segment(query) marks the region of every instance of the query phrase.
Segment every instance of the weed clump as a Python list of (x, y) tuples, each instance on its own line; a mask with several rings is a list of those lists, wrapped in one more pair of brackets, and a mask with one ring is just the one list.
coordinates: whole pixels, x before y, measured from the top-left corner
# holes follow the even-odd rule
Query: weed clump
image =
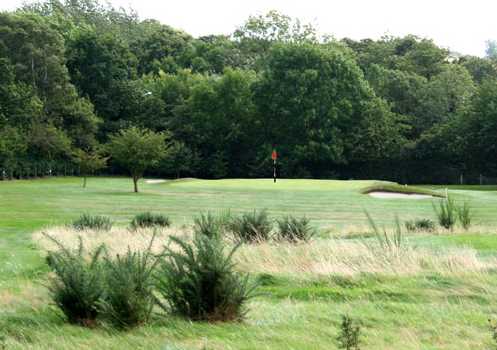
[(433, 205), (438, 221), (439, 225), (447, 229), (452, 230), (456, 222), (456, 206), (453, 198), (447, 195), (447, 197), (439, 202), (438, 207), (435, 203)]
[(266, 241), (270, 239), (273, 226), (273, 224), (269, 218), (266, 210), (261, 210), (259, 211), (255, 210), (252, 212), (246, 213), (232, 219), (230, 225), (230, 229), (236, 240), (240, 242), (251, 243), (261, 241)]
[(193, 230), (195, 234), (200, 235), (206, 236), (212, 238), (222, 235), (225, 231), (229, 229), (232, 217), (230, 212), (226, 211), (219, 214), (220, 215), (215, 215), (210, 212), (200, 214), (200, 215), (194, 218)]
[(98, 231), (110, 231), (113, 224), (109, 217), (104, 216), (87, 214), (82, 214), (80, 217), (72, 222), (72, 227), (75, 229), (80, 231), (88, 229)]
[(436, 226), (435, 222), (430, 219), (416, 219), (414, 220), (406, 221), (405, 224), (406, 230), (409, 232), (431, 232), (435, 231), (436, 227)]
[(276, 238), (279, 240), (284, 240), (292, 242), (307, 241), (311, 239), (315, 234), (315, 230), (310, 225), (310, 220), (305, 217), (297, 218), (290, 215), (277, 220), (277, 229)]
[(466, 230), (470, 228), (473, 217), (473, 212), (469, 203), (468, 202), (464, 202), (462, 206), (458, 206), (457, 209), (457, 213), (460, 225)]
[(142, 228), (168, 228), (171, 224), (170, 218), (165, 215), (148, 212), (144, 212), (136, 215), (131, 222), (130, 226), (132, 230), (136, 230)]

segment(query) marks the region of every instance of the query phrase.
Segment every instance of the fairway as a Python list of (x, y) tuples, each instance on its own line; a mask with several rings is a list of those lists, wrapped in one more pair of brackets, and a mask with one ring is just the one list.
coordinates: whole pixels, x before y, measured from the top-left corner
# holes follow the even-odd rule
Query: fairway
[[(275, 185), (272, 180), (260, 179), (205, 180), (187, 179), (157, 183), (140, 182), (141, 193), (132, 193), (132, 182), (125, 178), (90, 178), (86, 189), (81, 188), (81, 179), (68, 177), (23, 181), (0, 182), (0, 342), (13, 349), (138, 348), (175, 349), (333, 349), (340, 315), (347, 313), (362, 321), (365, 349), (470, 349), (483, 348), (492, 341), (487, 322), (496, 313), (497, 287), (494, 264), (497, 236), (479, 232), (410, 235), (405, 264), (398, 256), (395, 265), (382, 272), (341, 273), (330, 265), (330, 273), (318, 266), (308, 269), (318, 273), (297, 273), (301, 259), (310, 254), (345, 254), (351, 263), (368, 251), (361, 238), (330, 238), (335, 234), (355, 228), (366, 230), (367, 222), (364, 211), (368, 211), (378, 222), (391, 227), (397, 214), (401, 221), (414, 218), (435, 218), (432, 205), (437, 199), (375, 199), (360, 192), (377, 181), (279, 180)], [(123, 231), (134, 214), (148, 210), (167, 214), (177, 229), (191, 225), (193, 217), (201, 212), (229, 210), (238, 213), (266, 208), (274, 219), (287, 214), (307, 216), (319, 231), (314, 243), (300, 247), (263, 245), (241, 249), (239, 260), (241, 269), (261, 278), (263, 282), (244, 322), (221, 324), (192, 323), (171, 317), (156, 317), (151, 324), (126, 332), (87, 329), (66, 324), (51, 303), (44, 285), (48, 272), (42, 253), (31, 237), (36, 230), (67, 224), (82, 213), (109, 215)], [(454, 188), (450, 190), (458, 201), (469, 200), (475, 211), (475, 221), (483, 223), (493, 233), (497, 224), (497, 194), (493, 191)], [(280, 257), (269, 265), (259, 260), (263, 255), (270, 259), (272, 253)], [(358, 264), (372, 271), (378, 267)], [(433, 257), (424, 256), (434, 251)]]

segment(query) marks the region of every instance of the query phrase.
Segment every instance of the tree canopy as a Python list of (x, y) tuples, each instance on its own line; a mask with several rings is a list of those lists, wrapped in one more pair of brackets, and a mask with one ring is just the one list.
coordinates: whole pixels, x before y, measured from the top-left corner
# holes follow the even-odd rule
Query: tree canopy
[(285, 177), (350, 178), (378, 178), (409, 182), (452, 182), (460, 174), (497, 176), (496, 131), (497, 64), (494, 41), (489, 40), (486, 57), (464, 56), (438, 46), (432, 40), (412, 35), (355, 41), (350, 39), (335, 40), (332, 35), (320, 35), (315, 27), (275, 11), (248, 18), (232, 35), (213, 35), (196, 38), (157, 20), (141, 19), (133, 10), (115, 8), (98, 0), (41, 0), (13, 11), (0, 13), (0, 168), (4, 177), (36, 176), (71, 168), (81, 170), (82, 161), (90, 159), (98, 144), (107, 144), (111, 155), (108, 170), (115, 174), (129, 171), (137, 179), (146, 174), (168, 177), (193, 176), (208, 178), (235, 177), (263, 177), (271, 175), (271, 149), (276, 148), (279, 154), (279, 171)]

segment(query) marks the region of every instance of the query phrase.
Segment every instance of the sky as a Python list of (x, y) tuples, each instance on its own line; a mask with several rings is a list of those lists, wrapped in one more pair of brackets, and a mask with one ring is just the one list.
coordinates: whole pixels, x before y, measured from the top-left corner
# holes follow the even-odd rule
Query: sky
[[(323, 34), (330, 34), (339, 39), (346, 37), (354, 39), (372, 38), (376, 39), (386, 34), (397, 36), (412, 34), (433, 39), (439, 45), (459, 53), (483, 56), (485, 52), (485, 42), (490, 39), (497, 39), (497, 26), (494, 21), (497, 10), (497, 1), (493, 0), (337, 0), (301, 0), (297, 1), (287, 0), (146, 0), (109, 0), (116, 7), (134, 8), (142, 19), (153, 18), (196, 36), (211, 34), (230, 34), (251, 15), (263, 14), (271, 10), (277, 10), (292, 17), (298, 17), (304, 22), (310, 22)], [(25, 0), (0, 0), (0, 10), (12, 10), (22, 4)]]

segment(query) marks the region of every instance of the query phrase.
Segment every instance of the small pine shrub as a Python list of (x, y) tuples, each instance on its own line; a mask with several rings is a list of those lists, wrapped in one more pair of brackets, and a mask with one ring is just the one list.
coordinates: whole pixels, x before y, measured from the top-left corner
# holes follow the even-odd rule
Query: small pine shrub
[(157, 214), (149, 212), (145, 212), (136, 215), (131, 222), (130, 226), (132, 230), (136, 230), (142, 228), (165, 228), (171, 225), (170, 219), (166, 216), (162, 214)]
[(242, 214), (241, 216), (235, 217), (231, 220), (230, 229), (237, 241), (247, 243), (261, 241), (266, 241), (270, 239), (273, 225), (267, 214), (266, 210), (259, 211), (255, 210), (253, 212)]
[(286, 240), (291, 242), (306, 241), (310, 240), (315, 234), (315, 230), (310, 226), (310, 220), (305, 217), (297, 218), (290, 215), (277, 220), (277, 225), (278, 229), (276, 235), (278, 240)]
[(350, 350), (360, 350), (360, 325), (347, 315), (342, 315), (342, 321), (340, 326), (340, 330), (337, 339), (339, 349)]
[(72, 323), (90, 327), (95, 325), (98, 314), (99, 316), (98, 304), (105, 292), (104, 271), (100, 258), (104, 248), (102, 245), (86, 258), (81, 238), (77, 250), (70, 250), (54, 239), (49, 236), (46, 236), (50, 239), (55, 242), (59, 249), (49, 253), (47, 260), (51, 269), (52, 269), (56, 276), (50, 280), (49, 289), (51, 297), (64, 314), (69, 322)]
[(107, 292), (103, 300), (100, 305), (102, 315), (113, 325), (120, 328), (128, 328), (142, 324), (149, 320), (155, 301), (153, 292), (154, 284), (153, 274), (158, 261), (158, 259), (152, 254), (151, 249), (155, 236), (155, 234), (145, 252), (133, 252), (128, 249), (127, 253), (122, 256), (118, 255), (113, 259), (106, 257), (105, 262)]
[(103, 216), (86, 214), (82, 214), (80, 217), (72, 222), (72, 227), (78, 230), (87, 230), (87, 229), (99, 231), (109, 231), (112, 227), (113, 224), (109, 217)]
[(447, 194), (447, 197), (439, 202), (439, 205), (433, 204), (434, 209), (438, 220), (439, 225), (447, 229), (452, 230), (456, 222), (456, 208), (454, 200), (449, 196)]
[(431, 232), (435, 231), (436, 226), (435, 222), (429, 219), (414, 219), (416, 220), (405, 221), (405, 226), (408, 232)]
[(204, 235), (196, 235), (191, 244), (178, 238), (172, 238), (172, 242), (179, 247), (179, 251), (168, 248), (161, 257), (161, 261), (156, 278), (156, 288), (167, 304), (158, 302), (163, 309), (193, 320), (220, 321), (241, 320), (246, 313), (245, 304), (252, 297), (256, 284), (249, 283), (248, 276), (243, 276), (234, 270), (234, 264), (232, 259), (237, 247), (233, 248), (227, 255), (222, 240), (215, 238), (210, 238)]
[(457, 213), (459, 221), (462, 227), (466, 230), (468, 230), (471, 225), (471, 224), (473, 217), (473, 213), (470, 206), (468, 202), (464, 202), (462, 206), (457, 207)]

